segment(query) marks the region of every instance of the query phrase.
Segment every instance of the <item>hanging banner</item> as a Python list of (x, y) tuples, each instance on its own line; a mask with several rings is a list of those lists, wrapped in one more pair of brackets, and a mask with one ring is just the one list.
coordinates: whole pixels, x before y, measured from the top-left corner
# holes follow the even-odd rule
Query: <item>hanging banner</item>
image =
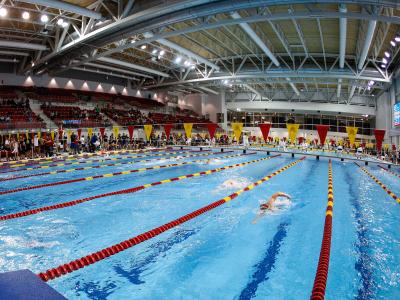
[(358, 130), (358, 127), (356, 127), (346, 126), (346, 132), (347, 132), (350, 143), (350, 146), (353, 146), (355, 142), (356, 135)]
[(19, 132), (16, 133), (17, 141), (19, 140)]
[(100, 133), (102, 140), (104, 137), (105, 133), (105, 129), (106, 128), (103, 127), (99, 128)]
[(54, 142), (55, 134), (54, 130), (53, 129), (50, 133), (51, 134), (51, 138)]
[(82, 129), (80, 128), (78, 128), (77, 131), (78, 140), (82, 139), (81, 138)]
[(151, 136), (152, 130), (152, 125), (150, 124), (146, 125), (144, 125), (144, 129), (147, 142), (148, 141), (149, 141)]
[(382, 148), (382, 143), (384, 139), (385, 134), (385, 130), (375, 129), (374, 131), (376, 142), (376, 147), (378, 152), (381, 152)]
[(294, 143), (296, 139), (297, 134), (299, 127), (300, 124), (286, 124), (286, 126), (288, 130), (289, 139), (291, 143)]
[(210, 139), (213, 139), (215, 135), (216, 129), (218, 128), (218, 124), (213, 123), (209, 123), (208, 125), (207, 123), (207, 128), (209, 133)]
[(329, 125), (316, 125), (316, 127), (319, 137), (320, 141), (320, 145), (324, 145), (326, 139), (327, 133), (329, 129)]
[(298, 138), (298, 143), (301, 144), (303, 143), (304, 139), (305, 138), (301, 136), (299, 137)]
[(133, 138), (134, 127), (133, 125), (130, 125), (127, 127), (130, 139), (131, 142)]
[(240, 137), (242, 132), (243, 127), (243, 123), (231, 123), (231, 126), (235, 137), (237, 142), (239, 142)]
[(38, 131), (37, 134), (37, 138), (40, 139), (41, 137), (41, 131)]
[(88, 128), (87, 133), (90, 138), (93, 134), (93, 128)]
[(171, 130), (173, 126), (173, 124), (165, 124), (164, 127), (164, 129), (167, 139), (169, 139)]
[(29, 139), (29, 131), (27, 129), (25, 133), (27, 139)]
[(60, 128), (58, 130), (58, 138), (60, 141), (63, 137), (63, 130), (64, 129)]
[(193, 125), (193, 123), (185, 123), (183, 124), (184, 126), (185, 133), (187, 138), (191, 137)]
[(67, 136), (69, 140), (71, 139), (72, 131), (73, 130), (69, 129), (67, 131)]
[(269, 133), (271, 126), (271, 124), (269, 123), (265, 123), (263, 124), (259, 124), (259, 127), (261, 131), (265, 142), (267, 141)]
[(119, 133), (119, 127), (117, 126), (113, 126), (113, 132), (114, 138), (118, 137)]

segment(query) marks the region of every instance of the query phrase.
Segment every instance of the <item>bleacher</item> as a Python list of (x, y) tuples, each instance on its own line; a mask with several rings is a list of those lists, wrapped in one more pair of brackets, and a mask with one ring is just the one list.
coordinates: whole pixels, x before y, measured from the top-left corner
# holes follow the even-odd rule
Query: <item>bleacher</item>
[(41, 107), (46, 116), (59, 126), (66, 128), (94, 127), (110, 126), (95, 110), (83, 110), (77, 106), (52, 106), (42, 105)]
[(26, 129), (40, 128), (44, 128), (45, 124), (41, 118), (35, 115), (32, 111), (29, 106), (24, 106), (18, 105), (12, 100), (4, 100), (3, 95), (0, 95), (1, 99), (0, 112), (0, 129), (21, 129), (28, 128)]

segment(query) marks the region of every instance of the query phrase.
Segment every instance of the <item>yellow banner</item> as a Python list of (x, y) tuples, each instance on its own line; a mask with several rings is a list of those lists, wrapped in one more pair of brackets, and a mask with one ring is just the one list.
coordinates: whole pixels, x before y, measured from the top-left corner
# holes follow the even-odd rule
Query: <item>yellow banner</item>
[(51, 138), (54, 142), (55, 134), (55, 133), (52, 129), (51, 134)]
[(68, 129), (67, 132), (67, 136), (70, 141), (70, 139), (72, 134), (72, 130), (70, 129)]
[(243, 127), (243, 123), (231, 123), (232, 130), (237, 142), (239, 142), (240, 137), (242, 132)]
[(93, 134), (93, 128), (88, 128), (88, 131), (87, 132), (89, 137), (91, 137)]
[(41, 137), (41, 131), (38, 131), (37, 136), (39, 140)]
[(119, 127), (117, 126), (113, 126), (113, 134), (115, 138), (118, 137), (119, 131)]
[(351, 147), (355, 142), (355, 140), (358, 129), (358, 127), (356, 127), (346, 126), (346, 132), (347, 132)]
[(289, 139), (291, 143), (295, 143), (297, 134), (298, 133), (299, 125), (300, 124), (286, 124), (286, 126), (288, 130)]
[(185, 133), (187, 138), (191, 137), (193, 125), (193, 123), (185, 123), (183, 124), (184, 126)]
[(146, 136), (147, 141), (149, 141), (151, 136), (152, 130), (152, 125), (150, 124), (146, 125), (144, 125), (145, 136)]
[(19, 132), (17, 132), (17, 140), (19, 140)]
[(29, 139), (29, 131), (27, 130), (25, 134), (26, 134), (26, 138)]

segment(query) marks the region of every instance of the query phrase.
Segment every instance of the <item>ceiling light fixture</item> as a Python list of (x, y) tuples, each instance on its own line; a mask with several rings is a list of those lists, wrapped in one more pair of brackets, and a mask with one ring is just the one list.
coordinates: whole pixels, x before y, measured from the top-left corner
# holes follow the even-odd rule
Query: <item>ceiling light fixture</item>
[(181, 63), (182, 59), (182, 57), (181, 56), (177, 56), (175, 60), (176, 65), (177, 64)]
[(143, 50), (144, 50), (148, 47), (146, 45), (142, 45), (140, 48)]
[(40, 22), (47, 23), (49, 21), (49, 17), (46, 15), (44, 14), (42, 15), (40, 20), (42, 21)]
[(386, 68), (386, 64), (381, 64), (382, 69), (383, 68)]
[(388, 62), (386, 58), (383, 58), (382, 61), (384, 64), (388, 64), (386, 63)]
[(387, 51), (385, 51), (384, 54), (388, 59), (390, 57), (390, 53)]
[(390, 40), (390, 44), (394, 47), (396, 46), (396, 42), (392, 40), (391, 42)]
[(400, 42), (400, 36), (396, 36), (395, 38), (395, 42)]
[(61, 18), (60, 17), (57, 21), (57, 23), (59, 26), (63, 26), (62, 25), (64, 22), (65, 21)]
[(26, 11), (25, 10), (22, 14), (22, 18), (25, 20), (28, 20), (30, 17), (30, 13)]
[(0, 17), (6, 17), (8, 13), (7, 9), (5, 7), (1, 7), (0, 10)]
[(163, 56), (165, 54), (165, 50), (161, 50), (159, 54), (161, 56)]

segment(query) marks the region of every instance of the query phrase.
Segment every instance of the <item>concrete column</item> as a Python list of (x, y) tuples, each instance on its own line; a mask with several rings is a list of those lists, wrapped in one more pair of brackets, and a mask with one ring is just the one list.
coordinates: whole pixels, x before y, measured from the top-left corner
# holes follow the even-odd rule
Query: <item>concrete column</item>
[(222, 128), (225, 130), (229, 129), (228, 128), (227, 122), (228, 124), (227, 117), (227, 111), (226, 100), (226, 96), (225, 91), (221, 89), (221, 94), (220, 92), (221, 98), (221, 112), (222, 112), (224, 117), (223, 120)]

